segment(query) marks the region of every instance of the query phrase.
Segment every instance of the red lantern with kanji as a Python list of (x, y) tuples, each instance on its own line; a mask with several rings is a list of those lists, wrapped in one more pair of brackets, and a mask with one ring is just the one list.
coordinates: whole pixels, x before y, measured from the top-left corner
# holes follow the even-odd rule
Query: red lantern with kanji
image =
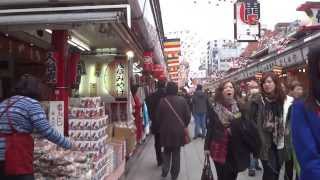
[(167, 79), (166, 76), (167, 75), (161, 74), (158, 78), (158, 80), (163, 81), (165, 81)]
[(152, 72), (153, 68), (153, 63), (151, 62), (144, 62), (143, 65), (143, 70), (146, 72)]
[(162, 73), (163, 75), (164, 69), (162, 66), (163, 65), (157, 64), (156, 63), (153, 67), (153, 76), (156, 78), (158, 78)]
[(147, 52), (144, 52), (144, 59), (143, 68), (145, 72), (149, 72), (149, 73), (153, 71), (153, 52), (149, 51), (145, 51)]

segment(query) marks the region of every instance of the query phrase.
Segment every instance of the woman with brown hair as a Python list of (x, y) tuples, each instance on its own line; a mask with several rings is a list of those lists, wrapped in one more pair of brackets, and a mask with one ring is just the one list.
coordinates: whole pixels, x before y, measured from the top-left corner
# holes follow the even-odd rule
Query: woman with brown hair
[(319, 47), (312, 47), (309, 51), (308, 57), (309, 81), (310, 85), (309, 90), (309, 95), (305, 101), (296, 101), (292, 107), (291, 122), (292, 120), (292, 139), (295, 150), (301, 169), (300, 180), (316, 180), (320, 179), (320, 82), (320, 51)]
[(263, 166), (264, 170), (263, 175), (263, 180), (278, 180), (281, 167), (283, 163), (284, 136), (284, 119), (283, 114), (284, 102), (286, 97), (281, 86), (281, 83), (277, 75), (271, 72), (263, 74), (261, 82), (261, 91), (262, 96), (256, 101), (252, 103), (251, 108), (251, 112), (250, 118), (256, 121), (260, 137), (262, 142), (262, 146), (260, 156)]
[(215, 103), (209, 108), (208, 115), (209, 119), (208, 130), (206, 137), (204, 150), (206, 155), (211, 155), (217, 171), (218, 180), (236, 180), (238, 173), (248, 168), (250, 163), (250, 154), (251, 152), (257, 155), (259, 150), (258, 134), (253, 122), (247, 121), (246, 117), (238, 105), (238, 103), (235, 98), (235, 87), (233, 83), (229, 81), (223, 83), (216, 89), (215, 98)]

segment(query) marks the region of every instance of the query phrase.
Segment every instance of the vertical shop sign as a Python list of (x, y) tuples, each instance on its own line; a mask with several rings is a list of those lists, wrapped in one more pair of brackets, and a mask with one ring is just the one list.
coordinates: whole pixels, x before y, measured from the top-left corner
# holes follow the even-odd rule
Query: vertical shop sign
[(81, 82), (81, 77), (82, 75), (86, 75), (86, 70), (85, 63), (83, 61), (79, 61), (81, 62), (78, 62), (77, 67), (76, 77), (76, 81), (75, 83), (76, 87), (80, 87), (79, 86)]
[(49, 108), (49, 121), (50, 125), (60, 132), (62, 135), (64, 132), (64, 101), (50, 101)]
[(118, 97), (122, 97), (125, 96), (125, 91), (126, 93), (125, 86), (125, 65), (121, 63), (120, 63), (116, 65), (116, 80), (115, 78), (116, 92)]
[(234, 37), (237, 41), (242, 42), (248, 42), (257, 41), (260, 37), (260, 3), (254, 0), (248, 1), (249, 0), (242, 2), (236, 2), (234, 5)]
[(57, 82), (57, 69), (56, 60), (54, 56), (54, 54), (55, 53), (51, 52), (49, 54), (48, 52), (47, 65), (47, 72), (46, 70), (47, 78), (47, 83), (50, 84), (56, 84)]

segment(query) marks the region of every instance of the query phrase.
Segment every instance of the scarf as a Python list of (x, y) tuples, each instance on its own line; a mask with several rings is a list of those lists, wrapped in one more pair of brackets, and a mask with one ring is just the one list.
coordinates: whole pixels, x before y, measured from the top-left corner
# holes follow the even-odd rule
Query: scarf
[(214, 109), (220, 121), (223, 125), (225, 127), (229, 127), (232, 121), (233, 120), (239, 118), (239, 109), (236, 101), (234, 99), (231, 103), (230, 101), (230, 106), (231, 106), (230, 110), (223, 105), (219, 103), (215, 104)]
[(278, 149), (282, 149), (284, 146), (284, 131), (285, 133), (283, 114), (283, 106), (280, 102), (279, 104), (275, 99), (268, 97), (262, 97), (262, 101), (264, 105), (262, 117), (264, 117), (262, 126), (265, 131), (272, 133), (272, 136), (273, 142), (276, 146), (277, 144)]

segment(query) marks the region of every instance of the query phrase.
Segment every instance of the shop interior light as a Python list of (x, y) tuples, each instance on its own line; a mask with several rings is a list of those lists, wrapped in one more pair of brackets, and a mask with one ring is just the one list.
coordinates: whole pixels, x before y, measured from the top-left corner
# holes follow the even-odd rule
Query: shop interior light
[(126, 54), (129, 59), (133, 58), (134, 56), (134, 52), (132, 51), (127, 51), (127, 53)]

